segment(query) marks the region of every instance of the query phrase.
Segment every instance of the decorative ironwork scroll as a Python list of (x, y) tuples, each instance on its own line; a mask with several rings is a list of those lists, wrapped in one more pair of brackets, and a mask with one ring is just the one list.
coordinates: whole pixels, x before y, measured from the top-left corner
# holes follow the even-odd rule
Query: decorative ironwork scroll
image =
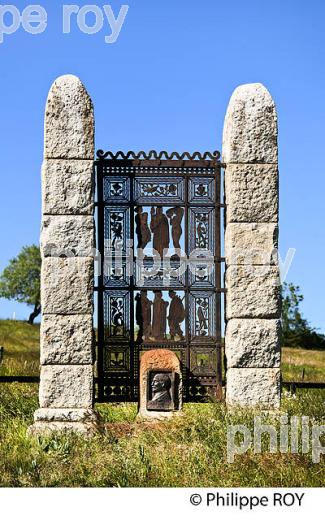
[(97, 288), (98, 298), (98, 374), (97, 397), (98, 401), (133, 401), (138, 399), (139, 361), (142, 353), (151, 348), (169, 348), (179, 356), (182, 366), (184, 400), (205, 400), (209, 397), (221, 398), (221, 301), (220, 214), (222, 205), (220, 199), (221, 171), (220, 154), (216, 152), (195, 153), (139, 152), (104, 152), (99, 150), (95, 164), (97, 179), (97, 238), (101, 261), (100, 275)]

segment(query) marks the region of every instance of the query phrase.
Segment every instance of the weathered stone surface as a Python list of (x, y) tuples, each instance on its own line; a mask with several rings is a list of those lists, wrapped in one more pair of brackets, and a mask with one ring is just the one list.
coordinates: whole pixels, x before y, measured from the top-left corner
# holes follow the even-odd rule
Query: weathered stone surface
[(54, 215), (93, 215), (93, 160), (44, 160), (42, 168), (42, 193), (43, 215), (49, 214)]
[(53, 84), (50, 90), (47, 101), (45, 117), (45, 143), (44, 158), (85, 159), (93, 159), (94, 155), (94, 119), (92, 102), (85, 88), (78, 77), (71, 75), (66, 75), (58, 78)]
[(225, 239), (225, 253), (227, 265), (249, 264), (250, 265), (262, 265), (277, 264), (278, 228), (275, 223), (229, 223), (226, 228)]
[(240, 165), (228, 165), (226, 169), (225, 178), (225, 190), (227, 209), (227, 224), (231, 222), (278, 222), (278, 170), (276, 165)]
[(49, 421), (80, 422), (86, 423), (89, 422), (95, 422), (99, 419), (92, 408), (87, 409), (81, 408), (77, 409), (65, 408), (39, 408), (34, 414), (34, 421)]
[(41, 377), (39, 393), (40, 404), (40, 408), (91, 408), (93, 403), (93, 369), (91, 365), (64, 365), (56, 366), (41, 366)]
[(41, 250), (43, 256), (61, 256), (65, 254), (69, 256), (89, 257), (93, 254), (95, 245), (94, 221), (92, 216), (71, 216), (66, 215), (62, 216), (43, 216), (41, 236)]
[(41, 298), (42, 310), (44, 314), (92, 314), (93, 310), (93, 258), (43, 258), (42, 265), (41, 284), (42, 288), (41, 293)]
[(278, 242), (278, 178), (277, 117), (274, 100), (262, 84), (249, 84), (240, 86), (234, 91), (228, 107), (224, 125), (222, 161), (226, 163), (225, 178), (226, 220), (225, 248), (226, 266), (226, 310), (227, 324), (225, 342), (225, 348), (227, 359), (227, 403), (231, 405), (247, 405), (271, 407), (280, 405), (280, 319), (280, 285), (277, 252)]
[(170, 350), (164, 349), (154, 349), (146, 352), (142, 356), (140, 362), (140, 399), (138, 415), (138, 419), (154, 419), (152, 420), (169, 418), (178, 413), (177, 411), (149, 411), (146, 406), (147, 398), (147, 383), (150, 371), (154, 370), (175, 372), (178, 376), (179, 383), (178, 388), (178, 411), (180, 411), (182, 407), (182, 378), (180, 362), (176, 354)]
[(267, 407), (273, 407), (278, 408), (280, 405), (280, 368), (230, 368), (227, 372), (227, 379), (226, 400), (228, 405), (250, 406)]
[(40, 409), (35, 413), (35, 424), (28, 429), (30, 433), (36, 435), (46, 435), (56, 431), (71, 431), (83, 434), (93, 433), (97, 428), (97, 417), (93, 410), (93, 382), (94, 336), (92, 320), (93, 308), (94, 245), (95, 240), (93, 215), (94, 205), (94, 178), (93, 169), (94, 147), (94, 119), (92, 101), (78, 77), (69, 75), (58, 78), (52, 86), (47, 99), (45, 122), (44, 160), (42, 168), (42, 215), (41, 249), (42, 255), (41, 293), (42, 312), (41, 339)]
[(248, 367), (253, 368), (273, 368), (280, 367), (280, 341), (281, 327), (280, 320), (272, 319), (232, 319), (227, 322), (226, 333), (225, 350), (227, 361), (227, 368), (235, 367), (240, 368)]
[(56, 432), (63, 433), (70, 433), (79, 434), (83, 436), (92, 436), (98, 432), (98, 426), (96, 423), (88, 422), (77, 422), (59, 421), (55, 422), (45, 421), (39, 421), (41, 422), (36, 422), (28, 428), (28, 434), (32, 436), (49, 436)]
[(226, 313), (227, 319), (234, 318), (278, 318), (280, 315), (280, 283), (279, 279), (278, 268), (274, 266), (228, 266), (226, 272), (226, 286), (227, 290), (226, 305)]
[(93, 353), (93, 324), (92, 315), (52, 315), (46, 314), (42, 316), (41, 331), (41, 364), (52, 364), (56, 365), (63, 364), (92, 364), (94, 356)]
[(233, 93), (229, 103), (225, 119), (223, 135), (223, 161), (227, 163), (277, 163), (277, 117), (275, 105), (271, 95), (265, 87), (259, 83), (254, 84), (247, 84), (237, 87)]

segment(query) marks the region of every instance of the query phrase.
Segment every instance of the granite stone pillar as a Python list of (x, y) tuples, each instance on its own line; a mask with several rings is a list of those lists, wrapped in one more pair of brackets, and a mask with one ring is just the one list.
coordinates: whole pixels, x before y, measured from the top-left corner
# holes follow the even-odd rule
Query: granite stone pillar
[(280, 285), (277, 253), (278, 239), (278, 172), (277, 117), (274, 101), (264, 86), (260, 84), (246, 84), (238, 87), (232, 95), (225, 118), (223, 137), (223, 161), (225, 165), (226, 230), (225, 235), (226, 279), (226, 325), (225, 348), (227, 361), (226, 388), (226, 400), (229, 405), (243, 405), (260, 406), (264, 408), (279, 407), (280, 403)]
[(93, 258), (94, 236), (93, 201), (94, 120), (92, 102), (85, 88), (77, 77), (68, 74), (57, 79), (51, 87), (46, 104), (44, 160), (42, 170), (42, 219), (41, 242), (42, 265), (41, 286), (42, 319), (41, 328), (41, 366), (39, 398), (40, 407), (35, 413), (35, 421), (30, 430), (34, 435), (53, 430), (69, 430), (85, 433), (92, 431), (97, 423), (93, 408), (93, 364), (94, 360), (93, 329)]

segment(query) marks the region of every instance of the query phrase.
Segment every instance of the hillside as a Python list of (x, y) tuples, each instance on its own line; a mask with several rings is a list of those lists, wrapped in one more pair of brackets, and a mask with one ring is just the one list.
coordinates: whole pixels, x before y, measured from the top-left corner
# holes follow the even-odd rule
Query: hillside
[(40, 327), (38, 324), (30, 325), (26, 322), (10, 320), (0, 320), (0, 346), (4, 347), (4, 360), (0, 367), (0, 375), (38, 375), (39, 371), (39, 343)]
[[(4, 361), (0, 368), (0, 374), (34, 375), (38, 375), (39, 369), (39, 324), (30, 325), (26, 322), (9, 320), (0, 320), (0, 346), (3, 346), (5, 350)], [(282, 374), (284, 380), (293, 380), (300, 381), (304, 377), (304, 381), (325, 382), (325, 351), (296, 349), (292, 348), (282, 348)]]

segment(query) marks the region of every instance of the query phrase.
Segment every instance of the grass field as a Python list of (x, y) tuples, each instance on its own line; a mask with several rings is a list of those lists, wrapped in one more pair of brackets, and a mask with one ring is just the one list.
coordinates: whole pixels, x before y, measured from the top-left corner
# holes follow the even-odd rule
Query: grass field
[(320, 382), (325, 382), (325, 350), (318, 351), (316, 350), (308, 350), (289, 348), (282, 348), (282, 374), (284, 380)]
[[(132, 404), (96, 405), (105, 432), (92, 438), (81, 438), (75, 435), (56, 435), (46, 438), (32, 438), (25, 434), (33, 419), (33, 412), (37, 407), (37, 385), (14, 384), (0, 384), (0, 486), (60, 486), (71, 487), (120, 486), (124, 487), (249, 486), (323, 486), (325, 478), (325, 457), (317, 464), (312, 463), (311, 454), (268, 453), (266, 438), (263, 442), (263, 453), (255, 454), (250, 450), (245, 454), (236, 456), (232, 464), (227, 462), (227, 425), (232, 424), (246, 424), (252, 433), (254, 412), (239, 409), (228, 412), (223, 404), (187, 404), (184, 408), (184, 415), (165, 423), (152, 424), (136, 422), (137, 407)], [(39, 326), (32, 327), (24, 323), (2, 321), (0, 325), (0, 345), (5, 346), (5, 358), (0, 370), (0, 374), (38, 374)], [(308, 416), (314, 425), (325, 423), (325, 390), (298, 390), (296, 396), (284, 393), (281, 412), (289, 415)], [(305, 366), (305, 380), (325, 379), (324, 353), (284, 349), (283, 358), (285, 379), (298, 376)], [(268, 418), (279, 432), (280, 413), (276, 413)]]
[(4, 358), (3, 362), (0, 366), (0, 375), (39, 375), (39, 325), (30, 326), (27, 322), (8, 320), (0, 320), (0, 346), (4, 347)]

